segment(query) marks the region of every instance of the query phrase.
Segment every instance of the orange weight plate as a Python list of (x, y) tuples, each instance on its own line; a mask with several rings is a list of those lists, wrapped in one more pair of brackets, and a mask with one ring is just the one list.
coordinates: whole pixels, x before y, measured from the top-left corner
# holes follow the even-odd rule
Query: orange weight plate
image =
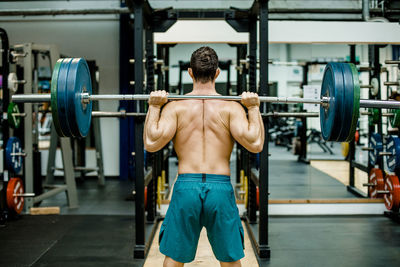
[(371, 186), (369, 186), (369, 193), (371, 198), (383, 198), (384, 196), (384, 194), (379, 194), (378, 191), (384, 190), (384, 188), (385, 184), (382, 170), (378, 168), (372, 168), (369, 175), (369, 180), (371, 184), (374, 184)]
[(390, 192), (384, 195), (385, 205), (388, 210), (397, 211), (398, 211), (400, 203), (400, 185), (398, 177), (395, 175), (387, 175), (386, 178), (384, 190)]
[(24, 197), (20, 196), (15, 196), (15, 194), (24, 194), (24, 188), (22, 180), (19, 178), (11, 178), (8, 183), (6, 197), (7, 195), (7, 204), (10, 209), (15, 211), (18, 215), (22, 212), (24, 205)]

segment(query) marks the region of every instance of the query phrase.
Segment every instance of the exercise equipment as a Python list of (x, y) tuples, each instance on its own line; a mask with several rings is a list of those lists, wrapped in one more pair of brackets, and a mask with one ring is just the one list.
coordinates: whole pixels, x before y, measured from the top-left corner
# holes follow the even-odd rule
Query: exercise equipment
[(368, 117), (369, 125), (371, 125), (371, 126), (379, 123), (380, 119), (379, 113), (379, 109), (373, 108), (369, 108), (371, 109), (368, 109), (369, 116)]
[(398, 128), (400, 125), (400, 110), (398, 110), (394, 109), (396, 110), (391, 110), (391, 111), (393, 114), (393, 116), (389, 117), (389, 121), (391, 126), (394, 128)]
[(376, 165), (378, 161), (382, 158), (382, 155), (379, 153), (383, 152), (383, 145), (382, 136), (378, 133), (372, 133), (370, 137), (369, 144), (370, 149), (369, 150), (369, 160), (371, 165), (374, 166)]
[[(323, 138), (328, 141), (348, 141), (353, 139), (359, 115), (359, 107), (372, 108), (389, 108), (396, 109), (400, 108), (400, 101), (392, 101), (360, 99), (360, 89), (358, 73), (354, 65), (349, 63), (328, 63), (325, 69), (322, 86), (320, 99), (311, 99), (291, 97), (274, 97), (260, 96), (260, 101), (270, 103), (308, 103), (321, 105), (320, 112), (320, 119)], [(150, 95), (91, 95), (90, 73), (85, 60), (81, 58), (59, 59), (54, 69), (52, 79), (51, 94), (12, 95), (12, 101), (17, 102), (51, 102), (52, 111), (56, 121), (55, 126), (60, 136), (72, 136), (83, 137), (87, 135), (91, 119), (91, 102), (102, 100), (148, 100)], [(241, 101), (241, 96), (215, 96), (169, 95), (168, 100), (203, 99), (215, 99), (235, 101)]]
[(7, 118), (9, 126), (15, 129), (18, 129), (20, 125), (21, 121), (21, 117), (23, 117), (27, 114), (23, 113), (21, 113), (17, 104), (12, 102), (11, 102), (8, 107), (7, 110)]
[(383, 198), (385, 194), (382, 194), (382, 190), (384, 190), (385, 184), (383, 171), (381, 169), (377, 168), (372, 168), (369, 174), (369, 183), (363, 185), (368, 187), (369, 194), (371, 198)]
[(7, 168), (15, 173), (19, 173), (21, 170), (23, 162), (23, 156), (25, 156), (25, 153), (23, 152), (22, 145), (21, 141), (16, 137), (10, 137), (7, 142), (5, 150), (6, 154), (6, 164)]
[(342, 147), (341, 151), (344, 158), (346, 158), (348, 156), (349, 152), (349, 150), (350, 146), (348, 142), (342, 142), (341, 145), (341, 149)]
[(24, 188), (22, 180), (19, 178), (12, 178), (8, 181), (6, 194), (7, 204), (8, 208), (14, 211), (15, 213), (19, 214), (22, 212), (24, 205)]
[(388, 210), (391, 210), (396, 212), (399, 210), (400, 202), (400, 185), (398, 177), (395, 175), (386, 175), (385, 183), (384, 188), (384, 199), (385, 205)]
[(391, 135), (387, 137), (386, 142), (386, 151), (388, 152), (387, 157), (387, 163), (388, 169), (392, 172), (393, 172), (400, 167), (400, 138), (396, 136)]

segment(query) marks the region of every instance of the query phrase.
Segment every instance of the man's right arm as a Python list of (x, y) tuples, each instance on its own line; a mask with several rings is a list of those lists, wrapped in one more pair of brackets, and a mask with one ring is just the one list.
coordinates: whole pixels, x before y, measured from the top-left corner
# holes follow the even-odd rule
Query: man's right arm
[(249, 151), (255, 153), (261, 152), (263, 148), (264, 140), (264, 127), (259, 108), (259, 99), (257, 94), (253, 93), (248, 93), (246, 92), (242, 94), (242, 103), (248, 110), (248, 119), (244, 109), (240, 104), (235, 102), (231, 104), (235, 106), (231, 109), (230, 116), (230, 130), (233, 138)]

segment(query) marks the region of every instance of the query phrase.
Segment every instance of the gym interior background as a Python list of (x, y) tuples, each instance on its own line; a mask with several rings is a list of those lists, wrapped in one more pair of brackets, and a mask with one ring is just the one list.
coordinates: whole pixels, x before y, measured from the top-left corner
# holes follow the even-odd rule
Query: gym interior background
[[(225, 96), (235, 96), (247, 90), (274, 97), (320, 98), (325, 68), (329, 62), (352, 64), (358, 69), (350, 78), (359, 77), (360, 99), (400, 101), (400, 2), (387, 0), (333, 0), (327, 1), (299, 0), (199, 1), (183, 0), (27, 1), (21, 0), (0, 2), (1, 54), (0, 82), (3, 114), (1, 123), (2, 149), (0, 164), (0, 266), (160, 266), (163, 258), (158, 251), (158, 230), (169, 204), (177, 171), (177, 159), (171, 144), (158, 153), (145, 153), (141, 139), (146, 105), (135, 101), (93, 101), (90, 131), (86, 137), (60, 137), (53, 120), (55, 106), (51, 103), (14, 103), (11, 95), (24, 94), (54, 94), (54, 68), (59, 58), (85, 58), (90, 70), (93, 94), (143, 94), (162, 89), (178, 95), (191, 91), (191, 80), (186, 71), (191, 53), (200, 46), (210, 45), (219, 55), (221, 72), (216, 84), (217, 90)], [(262, 153), (256, 156), (237, 144), (231, 156), (231, 178), (245, 231), (245, 256), (242, 266), (398, 266), (400, 262), (400, 185), (398, 176), (400, 167), (399, 109), (377, 108), (360, 108), (358, 122), (345, 117), (339, 125), (352, 124), (355, 130), (346, 142), (325, 141), (320, 125), (320, 105), (300, 103), (270, 103), (262, 106), (267, 139)], [(193, 266), (219, 266), (206, 239), (202, 236)]]

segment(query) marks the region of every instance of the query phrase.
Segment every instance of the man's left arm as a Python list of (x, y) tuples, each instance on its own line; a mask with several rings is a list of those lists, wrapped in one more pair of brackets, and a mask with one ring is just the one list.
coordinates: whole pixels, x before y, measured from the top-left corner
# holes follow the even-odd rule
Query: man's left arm
[(165, 105), (161, 112), (161, 108), (167, 101), (167, 93), (164, 91), (151, 92), (149, 102), (149, 106), (144, 127), (144, 145), (146, 150), (150, 152), (155, 152), (163, 148), (174, 136), (176, 131), (177, 119), (175, 108), (175, 103), (171, 102)]

